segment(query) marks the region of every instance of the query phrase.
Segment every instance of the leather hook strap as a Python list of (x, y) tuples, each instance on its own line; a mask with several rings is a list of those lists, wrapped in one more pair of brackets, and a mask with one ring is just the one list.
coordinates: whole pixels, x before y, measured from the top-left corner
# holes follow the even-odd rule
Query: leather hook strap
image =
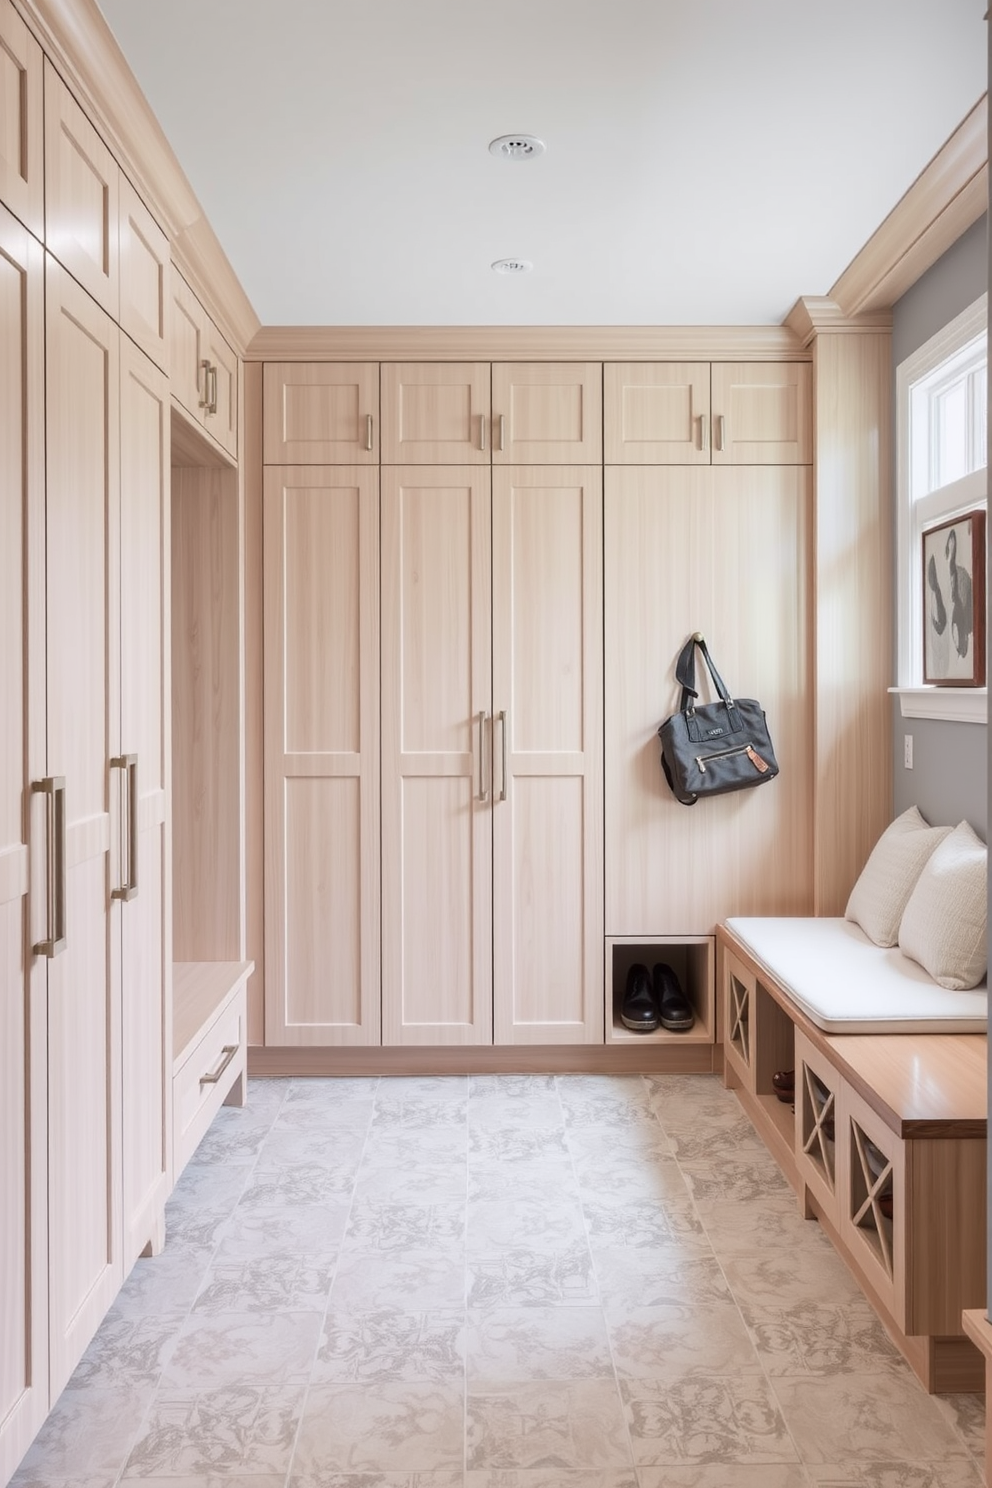
[(681, 685), (680, 711), (687, 714), (694, 711), (692, 700), (699, 696), (696, 685), (695, 660), (696, 647), (700, 649), (718, 695), (729, 709), (734, 708), (734, 702), (723, 680), (711, 659), (705, 640), (701, 633), (696, 632), (688, 640), (679, 655), (676, 665), (676, 680)]

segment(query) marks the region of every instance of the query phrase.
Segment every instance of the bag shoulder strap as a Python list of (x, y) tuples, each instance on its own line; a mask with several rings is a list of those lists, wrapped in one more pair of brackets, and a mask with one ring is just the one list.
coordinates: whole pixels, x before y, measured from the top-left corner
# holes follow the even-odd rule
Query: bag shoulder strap
[(676, 679), (681, 687), (680, 712), (693, 712), (692, 702), (698, 695), (695, 676), (695, 653), (697, 646), (701, 652), (719, 697), (729, 708), (734, 706), (733, 700), (709, 653), (704, 637), (700, 632), (696, 632), (689, 638), (679, 655), (676, 665)]

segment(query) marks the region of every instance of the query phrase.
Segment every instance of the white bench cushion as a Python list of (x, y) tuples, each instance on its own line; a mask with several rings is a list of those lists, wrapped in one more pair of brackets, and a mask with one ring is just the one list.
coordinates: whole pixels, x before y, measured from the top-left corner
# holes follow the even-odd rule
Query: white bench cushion
[(949, 991), (937, 985), (922, 967), (895, 948), (877, 947), (856, 924), (840, 918), (764, 918), (728, 918), (727, 926), (815, 1026), (828, 1033), (984, 1033), (987, 1029), (987, 982), (970, 991)]

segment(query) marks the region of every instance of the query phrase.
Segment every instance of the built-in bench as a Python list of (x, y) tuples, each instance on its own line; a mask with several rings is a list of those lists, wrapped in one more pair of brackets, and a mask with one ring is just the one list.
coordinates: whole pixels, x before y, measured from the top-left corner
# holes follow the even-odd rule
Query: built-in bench
[[(845, 920), (734, 919), (717, 929), (718, 1036), (722, 1045), (724, 1075), (795, 1190), (804, 1215), (817, 1218), (851, 1268), (919, 1378), (931, 1392), (982, 1391), (985, 1362), (962, 1328), (962, 1310), (984, 1308), (986, 1291), (987, 988), (957, 994), (941, 988), (898, 951), (881, 949)], [(795, 1109), (777, 1097), (771, 1077), (783, 1070), (795, 1070)]]

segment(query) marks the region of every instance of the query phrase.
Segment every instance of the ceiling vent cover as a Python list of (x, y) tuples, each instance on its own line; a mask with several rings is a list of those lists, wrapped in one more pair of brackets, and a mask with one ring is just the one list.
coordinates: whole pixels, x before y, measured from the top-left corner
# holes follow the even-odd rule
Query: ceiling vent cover
[(517, 275), (526, 273), (532, 270), (534, 264), (525, 260), (514, 258), (508, 258), (495, 261), (491, 266), (494, 272), (504, 275)]
[(501, 136), (491, 141), (488, 148), (491, 154), (509, 160), (526, 160), (535, 158), (545, 152), (546, 147), (543, 141), (532, 135), (518, 133)]

